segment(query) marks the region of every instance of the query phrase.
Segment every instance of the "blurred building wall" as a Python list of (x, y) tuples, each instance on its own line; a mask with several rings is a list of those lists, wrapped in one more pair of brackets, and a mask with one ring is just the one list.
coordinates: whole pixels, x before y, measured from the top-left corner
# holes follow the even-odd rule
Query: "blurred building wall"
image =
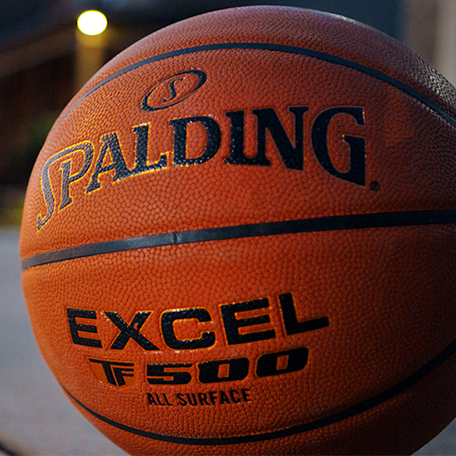
[(423, 57), (445, 76), (453, 85), (456, 85), (456, 0), (406, 0), (405, 5), (404, 40), (412, 49)]

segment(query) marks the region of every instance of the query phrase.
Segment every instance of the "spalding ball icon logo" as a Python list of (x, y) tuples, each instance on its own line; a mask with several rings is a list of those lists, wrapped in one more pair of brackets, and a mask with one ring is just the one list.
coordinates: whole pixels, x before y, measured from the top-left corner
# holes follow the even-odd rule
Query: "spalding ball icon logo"
[(190, 70), (175, 74), (157, 83), (147, 95), (142, 100), (141, 108), (146, 111), (155, 111), (165, 109), (175, 105), (187, 99), (199, 89), (206, 81), (207, 77), (205, 72), (198, 70)]

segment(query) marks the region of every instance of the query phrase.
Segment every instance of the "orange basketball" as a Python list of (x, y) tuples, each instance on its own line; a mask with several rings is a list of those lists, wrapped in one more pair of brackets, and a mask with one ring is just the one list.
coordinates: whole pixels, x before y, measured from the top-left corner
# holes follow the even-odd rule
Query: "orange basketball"
[(67, 106), (53, 127), (34, 167), (27, 193), (21, 235), (23, 287), (35, 334), (45, 359), (69, 398), (97, 428), (129, 453), (149, 455), (334, 454), (401, 454), (414, 452), (444, 428), (455, 417), (456, 251), (456, 92), (448, 82), (412, 51), (376, 30), (339, 16), (301, 9), (259, 6), (225, 10), (192, 18), (163, 29), (139, 41), (104, 66)]

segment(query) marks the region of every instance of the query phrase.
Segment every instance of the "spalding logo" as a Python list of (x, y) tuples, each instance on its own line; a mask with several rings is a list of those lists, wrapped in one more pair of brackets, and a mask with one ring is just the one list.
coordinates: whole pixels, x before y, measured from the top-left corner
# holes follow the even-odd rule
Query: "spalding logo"
[(144, 97), (141, 104), (141, 108), (146, 111), (155, 111), (165, 109), (175, 105), (185, 100), (197, 91), (205, 82), (207, 78), (206, 73), (200, 70), (189, 70), (171, 76), (161, 81), (153, 87), (149, 93)]
[[(286, 169), (304, 171), (304, 155), (312, 153), (324, 171), (338, 179), (366, 187), (366, 139), (358, 129), (359, 136), (343, 134), (329, 140), (336, 133), (330, 126), (336, 117), (349, 118), (348, 129), (365, 126), (365, 109), (360, 106), (334, 106), (318, 111), (298, 103), (294, 106), (287, 106), (289, 124), (294, 125), (293, 131), (289, 131), (275, 108), (269, 107), (239, 110), (229, 110), (213, 116), (206, 112), (202, 115), (187, 117), (166, 116), (161, 120), (171, 126), (174, 132), (170, 131), (172, 146), (168, 151), (154, 151), (157, 161), (149, 162), (149, 153), (153, 146), (149, 145), (149, 138), (160, 117), (151, 122), (122, 127), (122, 132), (112, 131), (100, 134), (98, 143), (85, 140), (72, 145), (52, 156), (44, 164), (41, 175), (41, 187), (47, 214), (37, 214), (37, 231), (41, 230), (56, 212), (56, 196), (60, 196), (59, 212), (73, 203), (71, 188), (86, 176), (90, 176), (90, 182), (84, 181), (86, 196), (103, 187), (98, 177), (109, 172), (113, 182), (128, 179), (143, 173), (156, 172), (174, 167), (184, 167), (203, 164), (213, 159), (217, 155), (226, 165), (272, 167), (270, 155), (276, 154)], [(207, 79), (206, 72), (193, 69), (175, 74), (159, 81), (141, 100), (142, 109), (149, 112), (166, 109), (187, 99), (203, 86)], [(339, 169), (333, 161), (331, 150), (334, 146), (334, 140), (345, 145), (337, 147), (348, 156), (349, 168)], [(193, 129), (190, 124), (197, 124), (206, 131), (206, 144), (191, 142)], [(136, 138), (134, 150), (125, 149), (122, 145), (124, 136), (132, 135)], [(222, 142), (222, 131), (231, 138), (228, 142)], [(370, 189), (379, 191), (379, 183), (373, 182)], [(134, 156), (134, 165), (127, 158)], [(310, 136), (309, 141), (305, 141), (306, 134)], [(275, 147), (267, 140), (269, 136)], [(245, 141), (250, 137), (254, 141)], [(246, 150), (247, 143), (250, 150)]]
[[(140, 174), (164, 170), (174, 167), (200, 166), (216, 157), (227, 165), (273, 167), (270, 155), (276, 154), (287, 170), (305, 171), (304, 156), (312, 152), (316, 160), (327, 173), (338, 179), (366, 187), (366, 137), (344, 134), (334, 139), (346, 144), (340, 148), (348, 154), (349, 169), (340, 170), (333, 162), (330, 148), (335, 147), (330, 137), (334, 135), (331, 125), (335, 118), (341, 116), (351, 118), (356, 125), (363, 127), (365, 123), (365, 111), (363, 107), (335, 106), (316, 113), (307, 106), (288, 106), (288, 110), (294, 118), (294, 132), (288, 132), (275, 108), (260, 108), (225, 112), (215, 116), (204, 115), (163, 120), (173, 128), (171, 151), (154, 152), (160, 159), (152, 163), (148, 160), (150, 132), (157, 127), (156, 122), (131, 126), (128, 132), (124, 125), (121, 132), (113, 131), (99, 135), (98, 147), (88, 140), (77, 143), (50, 157), (44, 165), (41, 176), (41, 186), (47, 210), (45, 216), (38, 215), (36, 228), (40, 231), (55, 213), (57, 190), (60, 186), (60, 204), (57, 210), (61, 211), (72, 203), (71, 188), (86, 175), (91, 177), (84, 194), (88, 195), (102, 187), (99, 176), (110, 172), (112, 182), (131, 178)], [(192, 132), (191, 124), (199, 124), (206, 132), (206, 144), (199, 144), (199, 149), (189, 154)], [(134, 151), (123, 148), (121, 138), (132, 134), (136, 137)], [(183, 99), (182, 91), (179, 95), (176, 88), (178, 78), (168, 78), (169, 87), (175, 90), (174, 105)], [(127, 167), (126, 156), (135, 156), (134, 167)], [(222, 144), (222, 129), (230, 138), (229, 144)], [(379, 191), (379, 184), (373, 181), (370, 189)], [(305, 130), (310, 137), (305, 153)], [(202, 80), (185, 93), (189, 96)], [(255, 123), (245, 121), (253, 116), (257, 118)], [(275, 148), (267, 140), (267, 134), (272, 138)], [(172, 106), (171, 101), (168, 97), (168, 106)], [(249, 136), (253, 141), (245, 141)], [(250, 145), (247, 151), (246, 144)]]

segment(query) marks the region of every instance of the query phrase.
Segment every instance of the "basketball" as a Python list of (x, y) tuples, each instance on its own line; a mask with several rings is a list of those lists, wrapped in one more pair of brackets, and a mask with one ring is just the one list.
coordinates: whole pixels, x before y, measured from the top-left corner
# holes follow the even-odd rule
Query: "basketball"
[(35, 336), (46, 361), (70, 401), (108, 438), (133, 455), (412, 454), (436, 435), (456, 417), (456, 153), (456, 92), (449, 82), (410, 49), (381, 32), (341, 16), (297, 8), (253, 6), (218, 11), (187, 19), (147, 36), (112, 59), (79, 91), (54, 124), (35, 164), (28, 186), (21, 230), (22, 285)]

